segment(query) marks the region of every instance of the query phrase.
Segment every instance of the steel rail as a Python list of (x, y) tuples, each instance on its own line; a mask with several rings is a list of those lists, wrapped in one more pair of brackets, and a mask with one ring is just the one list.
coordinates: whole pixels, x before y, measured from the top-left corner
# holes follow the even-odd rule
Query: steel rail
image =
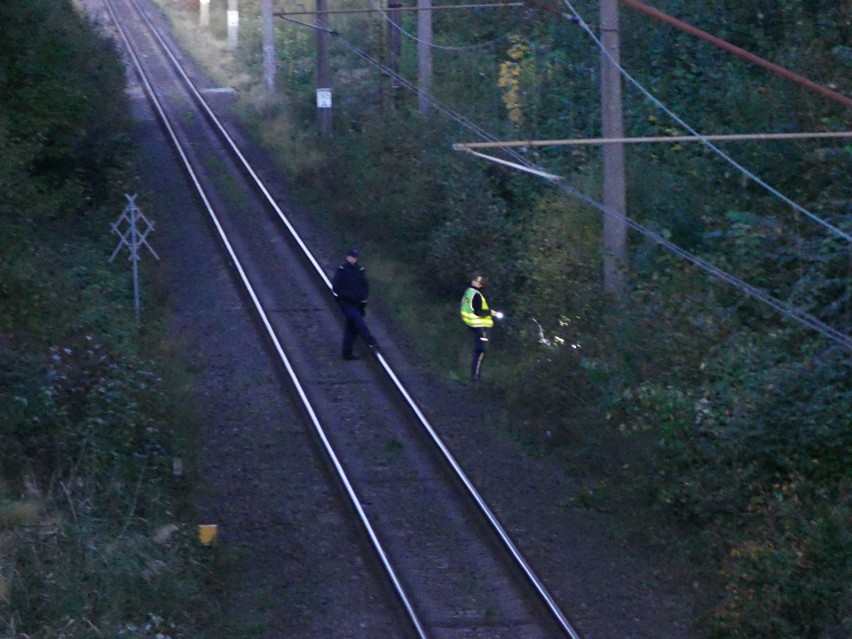
[(227, 130), (212, 110), (167, 44), (151, 22), (138, 5), (137, 0), (130, 0), (147, 24), (152, 34), (157, 40), (165, 53), (210, 121), (216, 128), (238, 159), (242, 168), (249, 174), (253, 182), (261, 191), (264, 197), (277, 214), (317, 273), (325, 283), (328, 288), (332, 288), (331, 282), (317, 261), (268, 190)]
[[(506, 548), (562, 629), (572, 639), (581, 639), (544, 584), (530, 566), (493, 512), (407, 390), (380, 351), (374, 353), (377, 360), (422, 426), (441, 452), (447, 462)], [(254, 170), (222, 123), (218, 119), (186, 73), (170, 48), (138, 6), (137, 0), (129, 0), (134, 4), (178, 72), (184, 80), (194, 96), (252, 179), (270, 205), (274, 209), (305, 256), (331, 292), (331, 282), (307, 246), (274, 199), (261, 179)]]
[[(261, 320), (313, 426), (344, 488), (364, 527), (375, 550), (405, 609), (409, 619), (421, 639), (428, 639), (423, 624), (416, 613), (410, 598), (405, 591), (368, 517), (356, 492), (330, 442), (309, 399), (284, 350), (259, 299), (208, 198), (201, 183), (174, 130), (173, 126), (143, 69), (133, 45), (120, 23), (111, 4), (112, 0), (104, 1), (132, 59), (136, 70), (155, 109), (183, 163), (184, 168), (191, 179), (220, 237)], [(144, 19), (152, 33), (159, 37), (150, 21), (135, 0), (129, 0)]]
[(395, 385), (454, 471), (468, 492), (509, 552), (523, 571), (537, 592), (559, 623), (560, 627), (573, 639), (580, 639), (579, 635), (570, 623), (544, 584), (540, 580), (514, 543), (498, 519), (473, 484), (399, 379), (384, 358), (380, 358), (380, 362)]

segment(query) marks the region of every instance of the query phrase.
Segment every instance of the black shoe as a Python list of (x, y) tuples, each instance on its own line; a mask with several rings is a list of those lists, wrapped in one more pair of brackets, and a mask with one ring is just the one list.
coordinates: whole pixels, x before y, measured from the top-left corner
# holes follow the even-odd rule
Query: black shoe
[(360, 359), (360, 356), (354, 354), (350, 354), (346, 355), (346, 354), (342, 356), (342, 359), (347, 361), (351, 361)]

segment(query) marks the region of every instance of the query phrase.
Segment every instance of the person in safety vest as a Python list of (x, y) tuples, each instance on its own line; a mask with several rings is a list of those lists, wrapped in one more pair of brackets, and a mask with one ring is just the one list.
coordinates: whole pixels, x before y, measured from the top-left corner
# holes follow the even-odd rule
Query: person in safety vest
[(488, 305), (482, 292), (487, 283), (486, 278), (477, 273), (472, 279), (470, 285), (465, 291), (461, 301), (460, 310), (461, 317), (464, 322), (471, 330), (474, 342), (471, 370), (471, 381), (477, 381), (480, 377), (482, 362), (488, 341), (488, 330), (494, 326), (494, 317), (498, 315), (497, 311), (491, 310)]
[(355, 249), (351, 249), (347, 254), (345, 259), (338, 267), (334, 274), (332, 281), (332, 287), (341, 311), (345, 318), (345, 327), (342, 344), (342, 359), (347, 360), (354, 360), (359, 358), (353, 351), (354, 341), (359, 335), (373, 351), (377, 351), (377, 344), (364, 320), (369, 292), (369, 286), (366, 276), (365, 268), (359, 263), (359, 252)]

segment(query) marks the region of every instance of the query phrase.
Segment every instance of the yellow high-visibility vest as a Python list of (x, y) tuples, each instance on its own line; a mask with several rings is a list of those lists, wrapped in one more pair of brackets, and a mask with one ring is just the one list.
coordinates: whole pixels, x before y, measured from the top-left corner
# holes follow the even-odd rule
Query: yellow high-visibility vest
[(482, 303), (482, 310), (488, 312), (489, 308), (484, 296), (479, 290), (473, 287), (469, 287), (465, 292), (461, 300), (460, 311), (461, 317), (465, 324), (471, 327), (478, 328), (490, 328), (494, 326), (493, 319), (490, 313), (484, 317), (477, 316), (474, 312), (472, 304), (473, 297), (477, 294), (481, 295)]

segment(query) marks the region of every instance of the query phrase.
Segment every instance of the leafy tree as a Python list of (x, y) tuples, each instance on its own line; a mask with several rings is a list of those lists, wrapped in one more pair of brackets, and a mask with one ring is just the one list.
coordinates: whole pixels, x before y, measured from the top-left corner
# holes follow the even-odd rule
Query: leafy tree
[[(110, 40), (92, 36), (83, 18), (68, 0), (49, 2), (25, 0), (0, 5), (0, 18), (5, 26), (0, 36), (0, 102), (3, 154), (12, 156), (11, 164), (29, 175), (39, 197), (33, 197), (33, 192), (4, 191), (0, 203), (5, 209), (38, 208), (41, 215), (54, 216), (77, 212), (89, 203), (110, 193), (124, 163), (122, 150), (126, 148), (127, 108), (122, 67)], [(21, 184), (20, 176), (13, 173), (8, 176), (11, 184)]]

